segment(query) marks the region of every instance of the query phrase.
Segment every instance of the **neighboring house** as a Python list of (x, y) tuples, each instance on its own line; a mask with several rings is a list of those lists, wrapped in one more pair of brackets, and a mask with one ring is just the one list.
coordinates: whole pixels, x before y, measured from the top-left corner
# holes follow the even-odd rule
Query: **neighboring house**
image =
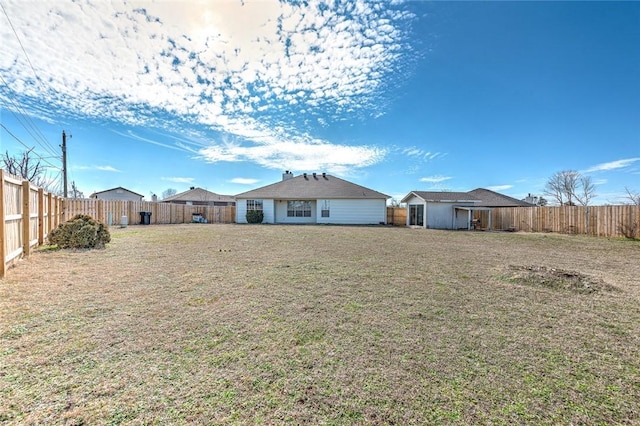
[(304, 223), (333, 224), (377, 224), (386, 223), (386, 201), (390, 196), (324, 173), (303, 174), (295, 177), (288, 171), (282, 175), (282, 181), (236, 195), (236, 223), (247, 223), (246, 214), (248, 210), (261, 210), (264, 215), (263, 223), (298, 224)]
[(474, 207), (482, 201), (466, 192), (450, 192), (412, 191), (400, 201), (407, 204), (407, 226), (411, 226), (435, 229), (469, 229), (471, 221), (469, 208)]
[(134, 192), (122, 187), (116, 187), (108, 190), (92, 193), (89, 198), (105, 200), (115, 200), (138, 201), (143, 201), (144, 196), (140, 194)]
[(492, 191), (482, 188), (478, 188), (467, 193), (481, 200), (479, 206), (484, 207), (531, 207), (535, 206), (534, 204)]
[(167, 203), (181, 204), (199, 206), (235, 206), (235, 201), (233, 197), (228, 195), (222, 195), (211, 192), (201, 188), (191, 187), (190, 190), (163, 199), (162, 202)]
[(407, 226), (421, 227), (435, 229), (470, 229), (478, 224), (479, 216), (478, 212), (487, 212), (484, 227), (491, 229), (491, 209), (503, 207), (533, 207), (532, 204), (486, 189), (480, 188), (467, 192), (446, 192), (412, 191), (400, 201), (407, 204)]

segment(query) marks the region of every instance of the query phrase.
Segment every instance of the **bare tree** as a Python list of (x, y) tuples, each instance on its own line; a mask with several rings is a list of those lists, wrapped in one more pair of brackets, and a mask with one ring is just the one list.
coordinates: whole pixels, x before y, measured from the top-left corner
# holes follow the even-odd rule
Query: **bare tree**
[(631, 188), (625, 187), (625, 190), (627, 194), (627, 198), (630, 202), (633, 205), (640, 206), (640, 192), (635, 192), (630, 189)]
[(69, 197), (74, 199), (79, 198), (84, 198), (84, 193), (78, 189), (77, 185), (76, 185), (75, 181), (71, 181), (71, 188), (69, 192)]
[(576, 192), (574, 195), (578, 203), (584, 206), (588, 206), (593, 197), (596, 197), (595, 191), (595, 187), (590, 176), (580, 176), (577, 187), (575, 188)]
[(19, 156), (13, 157), (6, 151), (1, 160), (4, 169), (9, 173), (27, 180), (33, 184), (40, 187), (46, 187), (47, 183), (46, 179), (45, 168), (39, 160), (35, 160), (33, 154), (34, 147), (25, 151)]
[(162, 199), (166, 199), (176, 194), (177, 193), (176, 189), (170, 188), (169, 188), (162, 192)]
[(547, 182), (544, 189), (544, 194), (552, 198), (560, 205), (576, 205), (576, 203), (583, 205), (588, 205), (592, 198), (596, 197), (595, 190), (595, 185), (591, 182), (591, 177), (582, 175), (576, 171), (570, 170), (558, 172), (551, 176)]

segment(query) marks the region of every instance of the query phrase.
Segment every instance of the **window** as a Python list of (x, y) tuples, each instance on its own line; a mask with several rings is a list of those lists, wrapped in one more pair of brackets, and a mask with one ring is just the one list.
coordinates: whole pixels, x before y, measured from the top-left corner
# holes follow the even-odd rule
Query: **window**
[(287, 201), (287, 217), (311, 217), (311, 201), (306, 201), (295, 200), (293, 201)]
[(247, 200), (246, 203), (246, 210), (248, 211), (255, 210), (262, 211), (263, 209), (263, 201), (261, 200)]
[(321, 217), (330, 217), (330, 201), (328, 200), (324, 200), (323, 203), (321, 211)]

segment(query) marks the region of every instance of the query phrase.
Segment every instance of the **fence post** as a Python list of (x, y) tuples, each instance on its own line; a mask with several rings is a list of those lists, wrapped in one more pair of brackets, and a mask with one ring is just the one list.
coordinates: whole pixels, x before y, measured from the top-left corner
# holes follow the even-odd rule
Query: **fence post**
[(41, 187), (38, 190), (38, 245), (43, 245), (44, 241), (44, 191)]
[(4, 277), (6, 269), (6, 257), (5, 226), (5, 217), (4, 194), (4, 188), (5, 184), (4, 177), (4, 170), (0, 169), (0, 231), (0, 256), (1, 260), (0, 269), (0, 278)]
[(53, 220), (52, 199), (53, 195), (50, 191), (47, 195), (47, 224), (48, 222), (47, 230), (47, 234), (49, 234), (53, 229)]
[(29, 203), (30, 197), (30, 182), (26, 180), (22, 182), (22, 221), (23, 253), (24, 257), (28, 257), (30, 253), (30, 207)]

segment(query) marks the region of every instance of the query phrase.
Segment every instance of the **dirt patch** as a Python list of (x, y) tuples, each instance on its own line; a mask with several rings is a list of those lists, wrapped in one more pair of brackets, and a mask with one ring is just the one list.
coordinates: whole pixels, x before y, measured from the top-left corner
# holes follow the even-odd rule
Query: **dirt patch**
[(508, 281), (522, 284), (543, 287), (558, 290), (564, 290), (582, 294), (590, 294), (599, 291), (620, 291), (617, 287), (607, 284), (603, 280), (578, 272), (536, 265), (530, 266), (520, 266), (510, 265), (508, 269)]

